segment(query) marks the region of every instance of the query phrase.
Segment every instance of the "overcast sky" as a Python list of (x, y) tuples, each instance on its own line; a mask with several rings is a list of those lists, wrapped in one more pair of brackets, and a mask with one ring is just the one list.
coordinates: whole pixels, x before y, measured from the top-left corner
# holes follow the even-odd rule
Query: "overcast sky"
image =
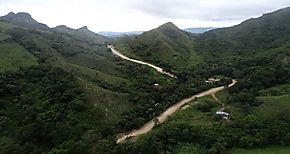
[(170, 21), (176, 24), (179, 28), (198, 27), (222, 27), (231, 26), (239, 23), (242, 21), (252, 17), (257, 17), (265, 13), (289, 6), (290, 6), (290, 0), (0, 0), (0, 16), (5, 15), (10, 12), (26, 12), (31, 14), (33, 18), (40, 22), (47, 24), (50, 28), (59, 25), (66, 25), (73, 28), (78, 28), (86, 25), (90, 29), (95, 32), (102, 31), (128, 31), (147, 30), (152, 29), (166, 22)]

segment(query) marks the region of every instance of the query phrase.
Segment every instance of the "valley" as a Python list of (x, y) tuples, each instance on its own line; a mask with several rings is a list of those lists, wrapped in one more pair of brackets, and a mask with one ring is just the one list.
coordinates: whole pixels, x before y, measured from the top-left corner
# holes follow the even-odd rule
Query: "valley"
[[(166, 111), (161, 114), (148, 122), (141, 127), (137, 129), (132, 130), (132, 131), (120, 134), (117, 137), (117, 143), (121, 143), (127, 140), (131, 140), (131, 139), (140, 135), (148, 133), (151, 130), (157, 125), (164, 123), (166, 120), (176, 112), (182, 108), (183, 106), (192, 101), (202, 97), (212, 95), (216, 93), (225, 89), (226, 87), (224, 86), (219, 87), (213, 88), (208, 90), (181, 100), (176, 103), (168, 108)], [(232, 83), (228, 85), (227, 89), (228, 88), (231, 87), (235, 85), (237, 81), (236, 80), (232, 80)]]
[[(148, 31), (135, 35), (110, 38), (95, 33), (86, 26), (74, 29), (63, 25), (51, 27), (37, 21), (28, 13), (9, 13), (0, 19), (0, 153), (62, 153), (141, 154), (177, 153), (182, 154), (192, 153), (196, 154), (253, 153), (264, 152), (289, 153), (290, 135), (289, 97), (290, 91), (290, 8), (285, 8), (254, 18), (249, 19), (237, 25), (225, 28), (208, 29), (203, 33), (195, 34), (182, 30), (172, 22), (168, 22)], [(216, 114), (217, 110), (231, 114), (229, 120)]]
[[(157, 125), (161, 124), (166, 121), (169, 117), (183, 107), (187, 103), (199, 98), (202, 97), (210, 95), (218, 102), (220, 101), (216, 98), (215, 93), (216, 93), (225, 89), (231, 87), (235, 85), (237, 81), (232, 79), (232, 83), (226, 86), (226, 85), (219, 87), (213, 88), (208, 90), (181, 100), (171, 106), (158, 116), (153, 118), (153, 119), (146, 123), (141, 127), (137, 129), (135, 129), (129, 132), (122, 133), (117, 135), (117, 144), (123, 143), (127, 140), (131, 140), (136, 137), (140, 135), (148, 133), (151, 130)], [(115, 54), (121, 58), (138, 64), (146, 65), (153, 68), (157, 71), (162, 74), (168, 75), (170, 77), (177, 78), (175, 75), (167, 72), (163, 71), (163, 69), (154, 65), (127, 57), (121, 53), (111, 45), (108, 45), (108, 48), (111, 49), (112, 53)], [(222, 108), (224, 108), (224, 104), (222, 104)]]
[(108, 45), (108, 49), (109, 47), (113, 53), (114, 54), (122, 58), (123, 59), (139, 64), (146, 65), (153, 68), (160, 73), (161, 73), (173, 78), (177, 78), (176, 75), (173, 74), (169, 72), (163, 71), (165, 70), (157, 66), (153, 65), (152, 64), (137, 60), (133, 59), (127, 57), (121, 53), (111, 45)]

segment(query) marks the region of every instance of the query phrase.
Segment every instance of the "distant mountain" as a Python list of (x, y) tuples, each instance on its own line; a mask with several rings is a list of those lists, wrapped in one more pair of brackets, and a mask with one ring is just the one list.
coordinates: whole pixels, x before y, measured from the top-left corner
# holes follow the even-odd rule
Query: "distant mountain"
[(10, 12), (10, 13), (4, 16), (0, 17), (0, 20), (8, 22), (16, 25), (21, 26), (28, 28), (34, 29), (45, 30), (49, 30), (49, 27), (46, 25), (38, 22), (32, 18), (30, 14), (22, 12), (16, 14), (12, 12)]
[(177, 67), (183, 67), (187, 65), (189, 60), (193, 63), (195, 63), (197, 59), (193, 58), (192, 60), (192, 55), (195, 55), (193, 48), (193, 41), (189, 35), (183, 31), (178, 28), (177, 26), (170, 22), (169, 22), (162, 25), (157, 28), (150, 31), (145, 32), (141, 35), (122, 38), (115, 43), (117, 48), (122, 50), (128, 54), (132, 56), (138, 56), (143, 58), (148, 61), (151, 61), (155, 63), (159, 63), (160, 65), (167, 66), (167, 68), (172, 66)]
[(22, 12), (16, 14), (12, 12), (10, 12), (10, 13), (4, 16), (0, 17), (0, 20), (10, 23), (11, 23), (20, 27), (23, 27), (35, 30), (40, 30), (51, 31), (65, 34), (69, 35), (74, 38), (74, 39), (93, 43), (102, 44), (109, 40), (110, 39), (106, 37), (95, 33), (91, 31), (85, 26), (75, 30), (64, 25), (61, 25), (54, 28), (50, 28), (46, 25), (38, 22), (34, 19), (32, 18), (30, 14)]
[(81, 40), (94, 43), (103, 43), (110, 40), (110, 39), (106, 37), (93, 32), (89, 30), (87, 26), (84, 26), (80, 28), (72, 31), (71, 32), (72, 37), (73, 37), (78, 40)]
[(54, 26), (53, 31), (56, 32), (68, 35), (72, 37), (77, 40), (80, 40), (93, 43), (101, 44), (105, 43), (105, 42), (110, 40), (110, 39), (106, 37), (93, 32), (89, 30), (87, 26), (84, 26), (78, 29), (73, 29), (68, 27), (64, 25), (60, 25), (60, 26), (55, 27)]
[(56, 32), (63, 33), (71, 33), (76, 30), (71, 28), (70, 28), (64, 25), (60, 25), (55, 27), (52, 29)]
[(215, 29), (217, 29), (217, 27), (196, 27), (192, 28), (188, 28), (183, 30), (187, 32), (199, 34), (202, 33)]
[(113, 38), (122, 37), (126, 36), (139, 35), (143, 33), (145, 31), (136, 31), (120, 32), (104, 31), (100, 31), (102, 32), (98, 32), (98, 34), (108, 37)]
[[(100, 31), (102, 32), (98, 32), (98, 34), (108, 37), (113, 38), (124, 37), (126, 36), (139, 35), (145, 32), (143, 31), (135, 31), (121, 32), (105, 31)], [(199, 27), (195, 28), (191, 28), (183, 29), (183, 31), (190, 32), (190, 33), (194, 33), (198, 34), (206, 32), (210, 30), (216, 29), (216, 27)]]

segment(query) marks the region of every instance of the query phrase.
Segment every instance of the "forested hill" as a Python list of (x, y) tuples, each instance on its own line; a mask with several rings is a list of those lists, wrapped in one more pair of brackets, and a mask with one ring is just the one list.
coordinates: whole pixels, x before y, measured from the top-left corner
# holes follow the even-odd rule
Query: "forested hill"
[[(189, 84), (189, 78), (199, 75), (205, 77), (221, 75), (237, 79), (237, 85), (225, 92), (217, 94), (227, 106), (225, 111), (230, 113), (231, 117), (230, 121), (223, 122), (213, 114), (218, 110), (212, 103), (215, 104), (215, 100), (211, 98), (200, 99), (192, 103), (190, 107), (180, 111), (176, 116), (171, 117), (167, 123), (157, 126), (155, 130), (146, 135), (139, 137), (135, 143), (128, 143), (117, 146), (115, 153), (190, 153), (205, 154), (203, 153), (216, 154), (227, 153), (227, 150), (233, 148), (255, 148), (260, 147), (264, 148), (272, 145), (289, 146), (290, 141), (289, 120), (289, 114), (290, 110), (289, 106), (290, 64), (290, 31), (290, 8), (286, 8), (267, 14), (255, 19), (250, 19), (238, 25), (231, 27), (212, 30), (203, 34), (193, 36), (189, 35), (193, 49), (191, 50), (199, 56), (200, 61), (195, 66), (190, 64), (195, 60), (183, 61), (190, 66), (185, 69), (178, 69), (177, 65), (171, 68), (176, 70), (181, 73), (177, 75), (181, 82), (185, 82)], [(158, 55), (162, 50), (161, 45), (155, 48), (150, 48), (151, 45), (159, 41), (160, 36), (157, 34), (163, 34), (170, 31), (175, 26), (165, 26), (166, 31), (158, 28), (138, 36), (134, 37), (123, 38), (116, 42), (116, 46), (129, 56), (136, 56), (141, 59), (150, 59), (149, 57), (156, 58), (152, 62), (157, 64), (167, 60)], [(181, 54), (185, 51), (181, 49), (184, 43), (176, 43), (180, 35), (176, 32), (170, 32), (170, 38), (174, 38), (174, 42), (167, 42), (169, 46), (180, 45), (180, 48), (165, 51), (174, 52)], [(162, 63), (166, 66), (170, 66), (170, 64)], [(168, 52), (163, 52), (164, 56)], [(170, 60), (174, 59), (166, 57)]]
[(117, 59), (108, 51), (105, 43), (108, 39), (98, 35), (90, 31), (85, 27), (65, 34), (54, 30), (36, 21), (27, 13), (10, 13), (0, 19), (0, 94), (1, 98), (0, 103), (0, 129), (0, 153), (38, 153), (49, 152), (56, 153), (60, 152), (65, 153), (87, 153), (92, 150), (96, 143), (104, 138), (112, 135), (114, 124), (118, 122), (120, 114), (127, 108), (128, 99), (128, 95), (127, 87), (129, 83), (123, 71), (127, 71), (127, 66)]
[(275, 50), (273, 49), (282, 50), (289, 50), (290, 46), (289, 42), (290, 38), (290, 8), (286, 8), (270, 13), (264, 15), (260, 17), (247, 20), (238, 25), (232, 27), (213, 30), (205, 33), (199, 36), (197, 50), (198, 48), (201, 52), (214, 53), (217, 55), (225, 55), (221, 53), (240, 55), (247, 55), (253, 53), (258, 54), (267, 50)]
[[(107, 38), (101, 37), (84, 27), (75, 30), (64, 26), (59, 26), (52, 29), (34, 20), (29, 14), (24, 13), (12, 14), (0, 18), (0, 71), (1, 83), (0, 118), (1, 122), (0, 137), (0, 153), (44, 153), (48, 152), (55, 153), (93, 153), (98, 150), (107, 152), (114, 149), (116, 133), (135, 128), (140, 126), (165, 110), (169, 106), (182, 98), (212, 87), (204, 83), (204, 77), (197, 75), (193, 77), (183, 77), (179, 79), (173, 79), (161, 74), (150, 68), (125, 61), (115, 56), (106, 47)], [(181, 38), (189, 38), (182, 32), (178, 32)], [(165, 32), (168, 38), (171, 32)], [(174, 25), (172, 30), (178, 30)], [(156, 87), (156, 83), (161, 86)], [(179, 92), (174, 93), (175, 89)]]
[(183, 68), (189, 64), (193, 64), (189, 66), (192, 66), (200, 61), (199, 56), (194, 52), (193, 48), (194, 42), (190, 36), (185, 32), (181, 30), (175, 25), (170, 22), (162, 25), (157, 28), (150, 31), (144, 32), (143, 34), (136, 36), (132, 36), (121, 38), (115, 42), (116, 47), (130, 56), (136, 56), (147, 61), (153, 62), (160, 65), (165, 67), (168, 69), (172, 68), (177, 69)]
[[(286, 146), (290, 144), (290, 107), (289, 102), (290, 86), (290, 17), (290, 8), (285, 8), (242, 23), (232, 27), (213, 30), (199, 35), (192, 35), (181, 30), (171, 22), (167, 23), (157, 28), (137, 36), (133, 36), (112, 40), (94, 33), (86, 27), (75, 29), (64, 26), (58, 26), (52, 29), (34, 20), (28, 13), (12, 13), (0, 18), (0, 153), (111, 153), (115, 154), (140, 153), (173, 153), (222, 154), (233, 148), (247, 148), (266, 147), (272, 145)], [(116, 135), (139, 127), (153, 119), (175, 103), (185, 98), (217, 86), (227, 86), (230, 78), (238, 80), (237, 84), (229, 89), (215, 95), (197, 99), (191, 102), (162, 125), (158, 125), (148, 134), (138, 137), (135, 141), (116, 145)], [(178, 78), (170, 78), (144, 65), (140, 65), (123, 60), (112, 53), (106, 46), (108, 42), (114, 44), (116, 48), (129, 57), (145, 61), (172, 71)], [(230, 120), (224, 120), (214, 114), (221, 108), (221, 102), (225, 105), (224, 110), (230, 114)], [(215, 82), (205, 82), (212, 76), (222, 80)]]

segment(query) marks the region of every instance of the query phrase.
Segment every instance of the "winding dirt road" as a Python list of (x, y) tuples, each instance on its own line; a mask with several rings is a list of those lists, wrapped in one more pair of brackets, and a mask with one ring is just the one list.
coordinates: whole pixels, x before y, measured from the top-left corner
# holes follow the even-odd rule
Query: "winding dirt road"
[[(150, 131), (158, 124), (164, 123), (168, 118), (180, 109), (181, 109), (181, 107), (195, 99), (198, 98), (210, 95), (216, 99), (217, 100), (219, 100), (215, 97), (215, 93), (216, 93), (230, 87), (234, 86), (237, 82), (236, 80), (232, 80), (232, 83), (228, 85), (228, 87), (221, 86), (221, 87), (212, 88), (206, 91), (199, 93), (187, 98), (181, 100), (177, 102), (166, 110), (166, 111), (161, 114), (148, 122), (141, 127), (128, 132), (117, 135), (117, 144), (122, 143), (129, 139), (134, 138), (140, 135), (148, 133)], [(116, 49), (115, 49), (113, 45), (108, 45), (107, 47), (111, 49), (112, 53), (120, 57), (125, 60), (144, 65), (146, 65), (153, 68), (159, 72), (173, 78), (177, 78), (174, 74), (165, 71), (161, 68), (152, 64), (137, 60), (127, 57), (121, 53)], [(222, 107), (224, 106), (222, 103)]]
[(116, 49), (115, 48), (113, 45), (108, 45), (107, 47), (111, 49), (112, 53), (116, 55), (125, 60), (126, 60), (136, 63), (144, 65), (146, 65), (153, 68), (159, 72), (166, 75), (171, 77), (173, 78), (177, 78), (176, 75), (175, 75), (172, 73), (164, 71), (163, 69), (159, 67), (152, 64), (137, 60), (133, 59), (130, 58), (126, 56), (121, 53)]
[[(120, 134), (117, 137), (117, 144), (125, 142), (128, 139), (133, 138), (140, 135), (145, 134), (152, 130), (156, 124), (156, 120), (160, 124), (164, 122), (172, 115), (176, 112), (184, 105), (197, 98), (198, 98), (214, 94), (227, 88), (223, 86), (219, 87), (216, 87), (192, 96), (181, 100), (182, 101), (179, 101), (170, 107), (164, 112), (157, 117), (151, 120), (145, 124), (141, 127), (137, 129), (135, 129), (129, 132)], [(232, 83), (228, 85), (228, 88), (234, 86), (237, 82), (236, 80), (232, 80)]]

